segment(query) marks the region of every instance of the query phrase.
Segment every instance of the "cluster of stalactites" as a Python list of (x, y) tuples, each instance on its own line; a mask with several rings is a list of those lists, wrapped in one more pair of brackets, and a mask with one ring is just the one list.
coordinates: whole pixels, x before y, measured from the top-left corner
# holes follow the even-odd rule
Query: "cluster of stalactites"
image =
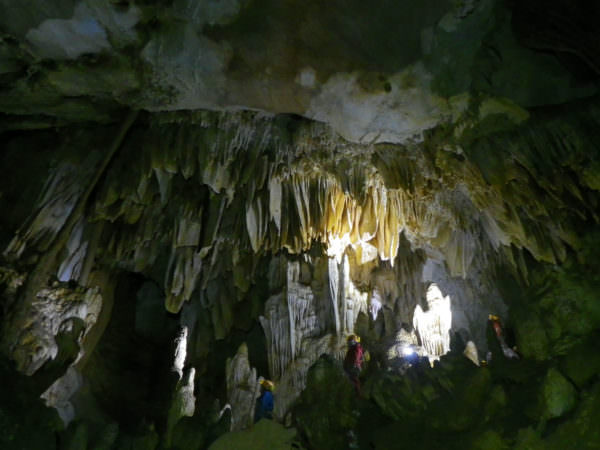
[(368, 292), (357, 288), (350, 276), (350, 263), (347, 256), (343, 257), (341, 262), (337, 263), (335, 259), (322, 256), (312, 261), (314, 265), (312, 270), (298, 260), (292, 261), (281, 259), (284, 270), (282, 291), (271, 296), (265, 304), (264, 313), (259, 319), (265, 334), (270, 376), (278, 383), (276, 413), (285, 413), (304, 388), (309, 367), (323, 354), (328, 354), (343, 357), (346, 334), (353, 332), (360, 313), (366, 314), (368, 309)]
[[(259, 255), (285, 250), (298, 254), (309, 249), (315, 241), (323, 243), (328, 255), (339, 259), (350, 246), (361, 264), (378, 259), (395, 263), (402, 232), (413, 248), (432, 249), (447, 265), (451, 275), (465, 277), (472, 266), (483, 267), (492, 261), (473, 261), (498, 256), (520, 269), (518, 249), (527, 248), (536, 259), (552, 262), (565, 258), (565, 243), (574, 244), (577, 238), (551, 219), (549, 209), (518, 193), (533, 189), (525, 178), (503, 185), (487, 182), (475, 165), (445, 148), (432, 150), (388, 145), (367, 146), (348, 143), (319, 124), (246, 113), (203, 113), (184, 115), (170, 114), (158, 115), (149, 128), (134, 129), (102, 179), (88, 213), (70, 242), (58, 274), (61, 280), (83, 278), (97, 248), (102, 248), (104, 260), (118, 261), (120, 266), (137, 272), (154, 273), (157, 264), (163, 267), (167, 309), (176, 313), (198, 288), (204, 290), (213, 279), (230, 272), (235, 288), (242, 294), (247, 290)], [(47, 248), (67, 217), (86, 183), (81, 174), (92, 174), (98, 158), (82, 158), (76, 168), (71, 161), (57, 167), (51, 175), (37, 211), (14, 239), (4, 255), (18, 258), (29, 247)], [(240, 275), (235, 268), (241, 264), (248, 273)], [(521, 173), (523, 169), (516, 164), (511, 173)]]
[[(347, 143), (316, 126), (302, 128), (292, 137), (286, 136), (266, 118), (242, 119), (247, 116), (238, 116), (238, 122), (230, 118), (210, 124), (158, 125), (147, 147), (142, 147), (139, 161), (130, 168), (128, 178), (123, 183), (119, 166), (110, 173), (96, 204), (95, 215), (125, 225), (112, 235), (107, 247), (121, 263), (143, 272), (149, 269), (165, 246), (171, 247), (165, 282), (168, 309), (176, 312), (198, 287), (204, 288), (215, 273), (215, 260), (224, 246), (233, 249), (230, 268), (238, 264), (241, 253), (250, 252), (255, 254), (276, 253), (282, 249), (298, 254), (309, 249), (317, 241), (323, 243), (329, 255), (340, 260), (346, 248), (353, 247), (360, 265), (375, 260), (395, 262), (402, 231), (417, 247), (428, 244), (444, 248), (454, 273), (464, 277), (478, 248), (477, 241), (481, 239), (479, 228), (460, 230), (457, 224), (466, 222), (461, 210), (453, 206), (455, 193), (427, 189), (423, 174), (432, 172), (423, 161), (410, 165), (403, 175), (405, 180), (413, 177), (416, 181), (406, 182), (407, 188), (388, 188), (376, 168), (369, 163), (372, 150)], [(343, 174), (331, 167), (337, 162), (347, 162), (353, 156), (356, 164)], [(419, 153), (410, 153), (410, 159), (416, 158)], [(320, 152), (330, 152), (325, 156), (318, 156)]]

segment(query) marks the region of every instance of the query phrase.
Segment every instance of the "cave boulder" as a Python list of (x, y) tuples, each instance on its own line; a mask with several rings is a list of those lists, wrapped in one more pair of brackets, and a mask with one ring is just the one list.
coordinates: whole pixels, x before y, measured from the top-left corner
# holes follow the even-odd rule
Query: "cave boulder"
[(322, 356), (308, 371), (306, 388), (302, 393), (295, 406), (293, 412), (297, 426), (312, 448), (343, 449), (347, 449), (353, 436), (353, 430), (359, 420), (358, 415), (357, 395), (351, 383), (347, 378), (339, 363), (330, 358)]
[(600, 429), (597, 424), (600, 423), (600, 383), (596, 383), (592, 388), (582, 393), (581, 397), (582, 399), (572, 417), (558, 426), (555, 432), (550, 435), (545, 441), (545, 449), (556, 450), (570, 448), (583, 450), (600, 448)]
[(225, 434), (215, 441), (209, 448), (209, 450), (229, 450), (233, 449), (240, 450), (260, 450), (264, 449), (281, 450), (289, 450), (296, 436), (296, 430), (293, 428), (286, 428), (282, 425), (272, 420), (262, 419), (251, 428), (241, 431), (236, 431)]
[(574, 387), (558, 370), (551, 368), (547, 373), (541, 387), (540, 398), (543, 417), (548, 419), (560, 417), (571, 410), (577, 404), (577, 393)]

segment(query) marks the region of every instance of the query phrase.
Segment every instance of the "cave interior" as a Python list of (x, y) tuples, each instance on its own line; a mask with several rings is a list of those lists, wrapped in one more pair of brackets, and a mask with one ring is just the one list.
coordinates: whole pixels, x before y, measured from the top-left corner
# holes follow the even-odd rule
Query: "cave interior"
[[(376, 449), (552, 450), (600, 448), (600, 30), (600, 5), (582, 0), (375, 0), (304, 0), (0, 0), (0, 448), (25, 450)], [(357, 390), (342, 365), (353, 333), (365, 351)], [(273, 419), (253, 420), (262, 377), (275, 383)]]

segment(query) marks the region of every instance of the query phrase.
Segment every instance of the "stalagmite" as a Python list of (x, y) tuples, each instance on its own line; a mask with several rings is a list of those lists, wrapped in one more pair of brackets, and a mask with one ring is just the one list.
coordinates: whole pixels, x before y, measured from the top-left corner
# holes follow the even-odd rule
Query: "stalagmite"
[(232, 419), (231, 426), (231, 431), (243, 430), (253, 424), (255, 400), (259, 397), (259, 386), (257, 376), (256, 369), (250, 367), (247, 345), (244, 342), (239, 348), (235, 356), (227, 360), (226, 369), (227, 391), (227, 396), (228, 402), (231, 406)]
[(315, 297), (310, 287), (299, 284), (299, 265), (296, 261), (288, 264), (287, 304), (289, 313), (290, 327), (290, 335), (291, 357), (292, 361), (299, 354), (303, 340), (308, 337), (318, 335), (321, 331), (317, 316), (317, 307)]
[(369, 312), (373, 321), (377, 319), (378, 314), (382, 307), (382, 304), (381, 295), (377, 289), (375, 289), (372, 294), (369, 304)]
[(182, 379), (187, 353), (188, 328), (185, 326), (180, 328), (177, 336), (174, 341), (174, 353), (173, 362), (171, 368), (173, 372), (177, 373), (179, 381)]
[(290, 327), (288, 306), (282, 295), (271, 296), (265, 305), (265, 314), (259, 318), (263, 329), (265, 333), (269, 365), (269, 371), (272, 377), (276, 379), (282, 375), (288, 363), (292, 358), (292, 349), (290, 339)]
[(55, 408), (66, 427), (67, 425), (75, 419), (75, 408), (71, 401), (71, 397), (81, 388), (83, 381), (81, 374), (73, 367), (69, 367), (66, 373), (60, 378), (55, 381), (40, 397), (44, 399), (46, 406)]
[[(375, 147), (383, 156), (373, 164), (373, 149), (344, 141), (320, 125), (304, 123), (284, 137), (274, 118), (257, 114), (203, 112), (183, 119), (175, 113), (158, 115), (148, 136), (136, 132), (136, 139), (122, 141), (125, 155), (116, 154), (110, 161), (116, 168), (98, 181), (93, 198), (76, 188), (78, 174), (68, 164), (60, 165), (47, 182), (48, 195), (43, 196), (28, 226), (19, 231), (4, 254), (11, 260), (55, 239), (63, 244), (54, 268), (60, 279), (82, 282), (97, 256), (94, 241), (100, 241), (103, 261), (119, 261), (119, 267), (153, 277), (161, 270), (166, 310), (177, 313), (196, 294), (207, 311), (215, 339), (225, 338), (235, 324), (236, 305), (250, 290), (259, 259), (287, 251), (283, 288), (270, 291), (260, 321), (266, 336), (270, 376), (283, 382), (281, 396), (291, 403), (294, 389), (303, 384), (307, 366), (316, 360), (308, 344), (317, 342), (323, 352), (337, 352), (338, 339), (353, 331), (361, 312), (382, 323), (382, 333), (391, 335), (412, 321), (429, 355), (438, 356), (448, 350), (447, 332), (454, 324), (431, 316), (435, 308), (424, 311), (415, 304), (424, 294), (424, 283), (439, 282), (453, 288), (453, 310), (459, 328), (474, 329), (481, 319), (464, 311), (467, 302), (482, 297), (482, 308), (502, 302), (491, 285), (489, 272), (496, 263), (508, 263), (526, 278), (525, 251), (544, 261), (564, 260), (567, 246), (577, 246), (577, 237), (552, 220), (537, 220), (550, 214), (550, 208), (530, 200), (532, 186), (519, 191), (512, 182), (503, 187), (487, 182), (473, 162), (458, 163), (441, 150), (430, 160), (417, 148)], [(317, 245), (322, 246), (323, 273), (301, 276), (300, 262)], [(425, 259), (431, 258), (448, 272), (420, 280)], [(90, 198), (90, 217), (74, 214), (76, 199)], [(529, 183), (529, 173), (521, 168), (505, 176), (520, 183)], [(583, 200), (582, 190), (562, 188), (577, 201)], [(140, 154), (139, 168), (126, 156), (135, 148)], [(532, 165), (538, 156), (520, 155), (521, 164)], [(484, 340), (478, 331), (471, 338), (480, 348)], [(548, 184), (549, 196), (560, 198)], [(242, 264), (240, 255), (253, 255)], [(454, 299), (455, 290), (464, 296)]]
[(420, 305), (417, 305), (414, 312), (413, 325), (419, 335), (421, 343), (431, 360), (443, 355), (450, 350), (450, 340), (449, 331), (452, 325), (452, 315), (450, 307), (450, 297), (445, 295), (445, 298), (436, 284), (431, 284), (428, 289), (426, 298), (428, 307), (427, 311), (423, 311)]
[(472, 341), (468, 341), (463, 352), (463, 354), (477, 366), (480, 366), (480, 363), (477, 348), (474, 342)]
[(339, 306), (339, 287), (340, 285), (338, 264), (335, 258), (328, 258), (329, 299), (332, 303), (335, 327), (336, 334), (340, 334), (342, 330), (341, 328)]
[(185, 376), (184, 376), (177, 382), (168, 413), (166, 439), (167, 445), (170, 446), (173, 438), (173, 431), (178, 421), (183, 417), (192, 417), (195, 412), (195, 406), (196, 398), (194, 394), (195, 368), (191, 367), (186, 369)]

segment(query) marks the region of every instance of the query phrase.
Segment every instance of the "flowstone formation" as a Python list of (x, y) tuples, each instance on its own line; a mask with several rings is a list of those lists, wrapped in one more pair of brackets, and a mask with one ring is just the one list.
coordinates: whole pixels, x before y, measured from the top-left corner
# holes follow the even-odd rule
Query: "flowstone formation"
[[(279, 2), (275, 0), (173, 1), (33, 0), (22, 5), (0, 0), (0, 250), (0, 373), (9, 388), (0, 393), (0, 448), (99, 449), (304, 448), (309, 449), (598, 448), (600, 361), (595, 350), (600, 327), (599, 235), (600, 135), (598, 7), (580, 2), (420, 1)], [(366, 353), (358, 395), (342, 368), (348, 334), (359, 334)], [(274, 381), (274, 421), (253, 422), (260, 376)]]

